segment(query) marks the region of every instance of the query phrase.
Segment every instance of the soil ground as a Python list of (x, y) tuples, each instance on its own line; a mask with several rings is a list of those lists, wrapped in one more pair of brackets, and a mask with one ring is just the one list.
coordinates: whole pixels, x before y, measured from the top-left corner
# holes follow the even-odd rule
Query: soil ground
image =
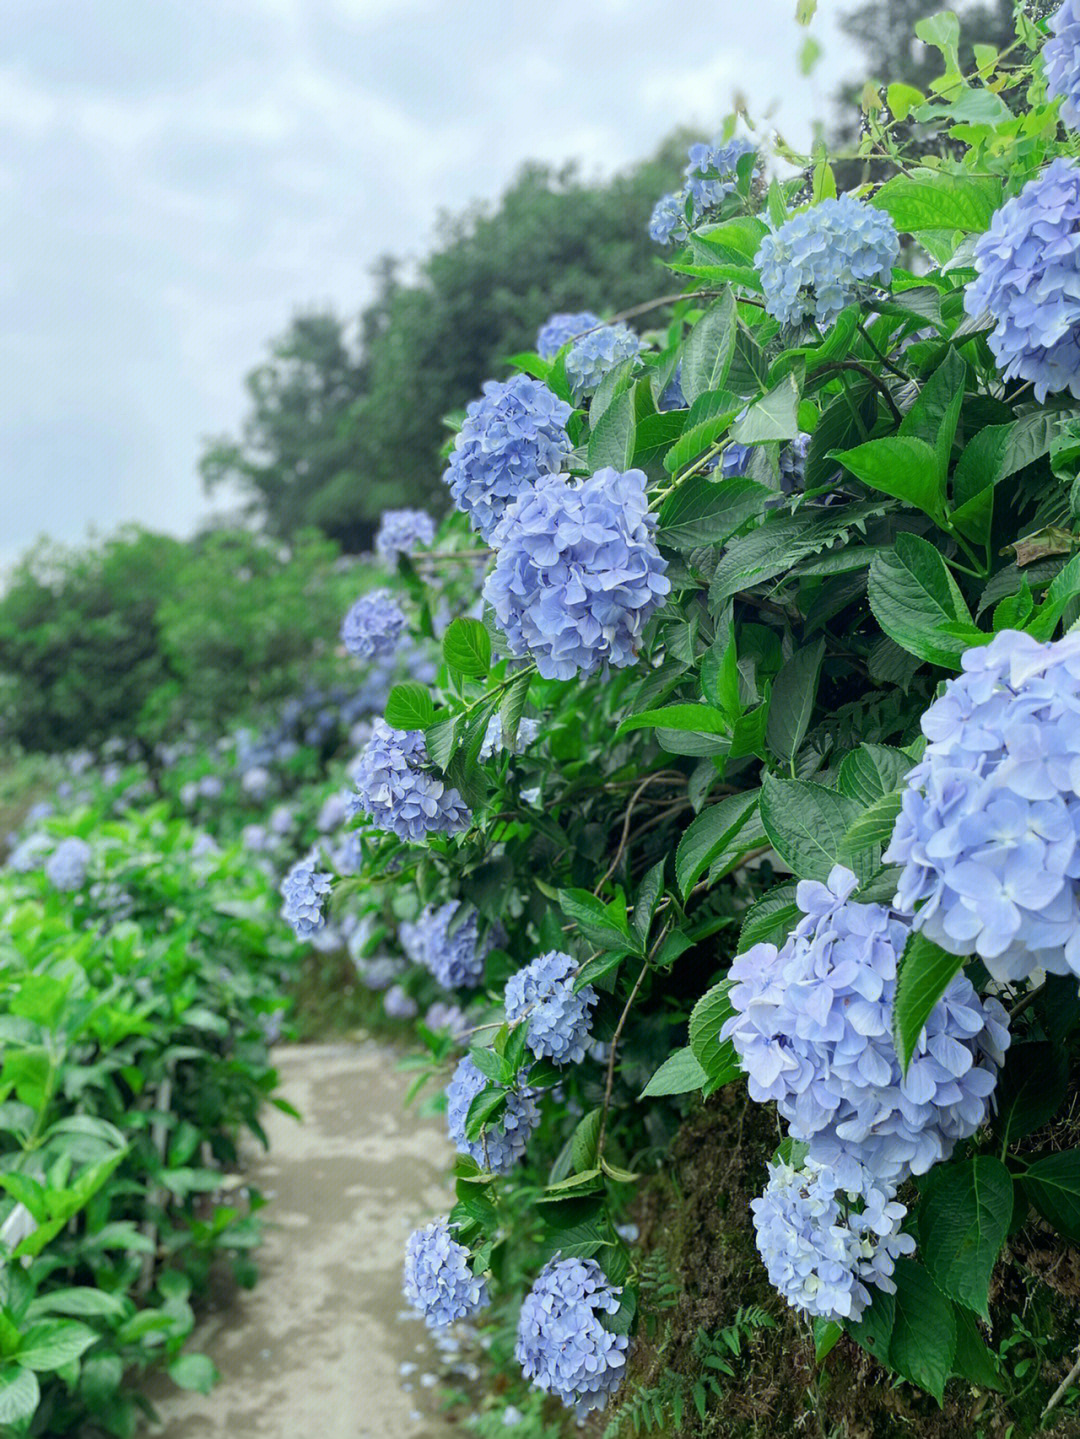
[(301, 1112), (302, 1124), (270, 1107), (264, 1117), (271, 1151), (253, 1157), (248, 1176), (265, 1197), (266, 1240), (258, 1255), (259, 1283), (204, 1317), (188, 1348), (210, 1355), (221, 1374), (220, 1382), (209, 1395), (181, 1391), (159, 1375), (148, 1392), (163, 1423), (147, 1431), (157, 1439), (377, 1439), (442, 1439), (462, 1432), (440, 1415), (436, 1375), (446, 1366), (421, 1323), (402, 1317), (401, 1270), (404, 1239), (412, 1228), (449, 1208), (444, 1184), (449, 1154), (443, 1124), (402, 1109), (403, 1084), (395, 1052), (376, 1042), (290, 1045), (275, 1050), (284, 1098)]

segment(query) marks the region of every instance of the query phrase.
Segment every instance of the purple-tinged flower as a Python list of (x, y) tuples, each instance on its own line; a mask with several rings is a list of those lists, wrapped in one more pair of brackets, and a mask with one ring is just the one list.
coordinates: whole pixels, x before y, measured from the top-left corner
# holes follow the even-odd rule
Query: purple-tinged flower
[(686, 179), (685, 193), (692, 198), (695, 221), (707, 211), (719, 205), (725, 197), (735, 190), (738, 163), (745, 155), (754, 154), (756, 147), (744, 137), (735, 137), (726, 143), (694, 144), (689, 149), (689, 162), (684, 172)]
[(427, 968), (444, 989), (476, 988), (482, 982), (485, 962), (498, 937), (490, 931), (481, 942), (479, 935), (479, 917), (475, 909), (470, 909), (459, 919), (460, 901), (453, 900), (437, 908), (428, 905), (414, 924), (404, 923), (399, 927), (399, 938), (406, 953), (413, 962)]
[(406, 626), (406, 617), (388, 589), (377, 589), (363, 595), (350, 607), (342, 622), (341, 637), (346, 649), (357, 658), (368, 660), (393, 653)]
[(1064, 0), (1048, 21), (1050, 35), (1043, 45), (1043, 53), (1048, 96), (1061, 99), (1060, 114), (1063, 122), (1073, 130), (1080, 128), (1080, 11), (1076, 0)]
[(525, 1153), (529, 1136), (539, 1123), (540, 1113), (536, 1103), (536, 1092), (527, 1085), (527, 1070), (519, 1071), (516, 1086), (508, 1091), (505, 1108), (485, 1129), (480, 1139), (471, 1140), (466, 1137), (466, 1123), (471, 1102), (489, 1083), (470, 1057), (466, 1056), (458, 1064), (446, 1091), (448, 1103), (447, 1116), (449, 1137), (460, 1153), (470, 1155), (482, 1169), (498, 1174), (508, 1173)]
[(491, 759), (498, 750), (504, 749), (513, 754), (519, 755), (525, 752), (535, 741), (539, 733), (539, 721), (529, 717), (520, 718), (514, 744), (510, 746), (504, 744), (501, 714), (496, 711), (489, 720), (478, 757), (481, 763)]
[(514, 503), (495, 533), (496, 564), (483, 589), (514, 657), (532, 656), (544, 678), (568, 679), (596, 671), (606, 664), (621, 668), (636, 662), (646, 622), (662, 604), (671, 586), (653, 536), (657, 520), (649, 513), (643, 472), (602, 469), (579, 485), (551, 476)]
[(385, 1011), (388, 1017), (400, 1020), (411, 1020), (418, 1014), (418, 1007), (416, 1002), (400, 984), (393, 984), (385, 993), (383, 1001)]
[(655, 243), (666, 245), (677, 239), (681, 239), (686, 234), (686, 197), (684, 193), (671, 192), (662, 196), (656, 203), (652, 211), (648, 227), (649, 236)]
[(922, 727), (928, 743), (921, 760), (911, 771), (885, 860), (903, 866), (895, 903), (927, 937), (957, 956), (977, 954), (998, 982), (1025, 979), (1036, 966), (1055, 974), (1080, 973), (1080, 633), (1046, 644), (1018, 631), (1002, 631), (986, 646), (969, 649), (962, 657), (963, 674), (947, 682), (943, 695), (923, 714)]
[(621, 1289), (610, 1285), (595, 1259), (560, 1259), (556, 1257), (547, 1263), (523, 1302), (519, 1318), (515, 1354), (525, 1377), (539, 1390), (556, 1395), (567, 1408), (575, 1408), (579, 1416), (605, 1407), (608, 1397), (618, 1388), (624, 1376), (628, 1337), (605, 1328), (600, 1316), (618, 1312)]
[(537, 352), (543, 360), (552, 360), (563, 346), (578, 338), (587, 331), (601, 324), (599, 317), (588, 311), (573, 313), (560, 312), (551, 315), (538, 332), (536, 343)]
[(420, 546), (428, 546), (433, 542), (435, 535), (435, 522), (427, 512), (419, 509), (402, 508), (383, 510), (374, 543), (376, 551), (381, 558), (389, 563), (395, 563), (399, 554), (411, 555)]
[(527, 1045), (537, 1058), (550, 1057), (556, 1064), (579, 1063), (584, 1059), (590, 1038), (591, 1012), (597, 1001), (596, 990), (589, 984), (574, 992), (577, 964), (569, 954), (551, 950), (537, 957), (508, 980), (505, 990), (506, 1019), (512, 1023), (524, 1019), (527, 1023)]
[(284, 901), (283, 916), (293, 929), (298, 939), (310, 940), (325, 924), (323, 905), (332, 888), (331, 876), (317, 869), (318, 857), (313, 851), (293, 865), (282, 881), (281, 890)]
[(781, 948), (762, 942), (738, 957), (730, 968), (732, 1014), (721, 1034), (731, 1039), (747, 1076), (750, 1096), (757, 1102), (775, 1101), (794, 1138), (808, 1143), (810, 1159), (830, 1167), (844, 1186), (857, 1187), (862, 1169), (884, 1184), (896, 1184), (948, 1157), (957, 1141), (971, 1136), (985, 1120), (1009, 1037), (1006, 1012), (995, 999), (981, 1000), (965, 976), (955, 976), (930, 1015), (905, 1075), (891, 1038), (897, 968), (910, 928), (879, 905), (858, 903), (850, 898), (856, 882), (852, 873), (836, 865), (827, 883), (800, 881), (795, 897), (804, 917)]
[(422, 731), (404, 731), (392, 729), (381, 719), (375, 719), (371, 737), (353, 770), (357, 792), (349, 801), (351, 815), (367, 814), (376, 829), (393, 833), (406, 842), (421, 843), (427, 834), (438, 833), (456, 835), (467, 829), (471, 821), (471, 814), (457, 790), (448, 786), (431, 769)]
[(769, 1180), (763, 1194), (751, 1202), (757, 1245), (772, 1284), (791, 1306), (812, 1318), (858, 1321), (872, 1298), (870, 1287), (894, 1294), (893, 1274), (896, 1257), (914, 1252), (915, 1239), (899, 1230), (907, 1209), (894, 1199), (894, 1188), (880, 1186), (866, 1175), (851, 1193), (829, 1169), (808, 1160), (800, 1170), (783, 1161), (768, 1166)]
[(471, 1029), (469, 1018), (458, 1005), (437, 1000), (427, 1010), (424, 1017), (424, 1023), (428, 1029), (434, 1032), (445, 1030), (456, 1043), (462, 1041)]
[(453, 1238), (447, 1219), (439, 1219), (413, 1232), (407, 1241), (404, 1282), (404, 1294), (409, 1303), (423, 1314), (426, 1324), (433, 1329), (444, 1327), (459, 1320), (471, 1317), (490, 1302), (485, 1280), (475, 1275), (469, 1264), (469, 1250)]
[(997, 323), (987, 338), (1003, 377), (1033, 382), (1035, 398), (1042, 404), (1048, 392), (1066, 390), (1080, 400), (1080, 167), (1072, 159), (1058, 158), (994, 213), (989, 230), (976, 241), (974, 260), (979, 277), (965, 290), (964, 303), (968, 315), (976, 316), (987, 310)]
[(560, 471), (572, 448), (566, 425), (572, 409), (541, 382), (519, 374), (508, 382), (485, 382), (482, 398), (470, 403), (443, 479), (448, 484), (456, 507), (467, 515), (471, 524), (487, 541), (509, 505), (543, 477)]
[(671, 378), (657, 400), (658, 411), (662, 413), (674, 410), (687, 408), (688, 403), (682, 388), (682, 360), (679, 358)]
[(565, 363), (566, 375), (576, 402), (592, 394), (607, 373), (625, 360), (635, 357), (641, 349), (641, 342), (637, 334), (623, 323), (602, 326), (589, 332), (576, 342), (567, 354)]
[(819, 326), (829, 328), (846, 306), (866, 296), (873, 285), (888, 285), (899, 254), (899, 239), (889, 214), (844, 194), (796, 214), (762, 240), (754, 262), (761, 275), (767, 312), (782, 323), (795, 323), (812, 316)]
[(88, 867), (92, 857), (91, 846), (78, 837), (70, 836), (61, 841), (45, 863), (44, 868), (45, 875), (58, 890), (73, 891), (80, 889), (85, 882)]

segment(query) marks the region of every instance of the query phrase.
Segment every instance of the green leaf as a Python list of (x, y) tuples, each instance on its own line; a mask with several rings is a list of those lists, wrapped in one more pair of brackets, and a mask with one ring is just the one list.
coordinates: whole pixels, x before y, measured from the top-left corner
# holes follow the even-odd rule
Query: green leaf
[(899, 434), (919, 439), (930, 445), (936, 456), (938, 477), (943, 492), (966, 385), (967, 365), (956, 349), (950, 348), (920, 391), (918, 396), (900, 424)]
[(481, 1139), (482, 1132), (489, 1122), (494, 1121), (504, 1109), (507, 1101), (507, 1090), (500, 1088), (486, 1088), (478, 1093), (471, 1102), (466, 1118), (465, 1133), (467, 1139), (475, 1143)]
[(55, 1371), (77, 1359), (99, 1338), (97, 1332), (85, 1325), (70, 1320), (50, 1320), (33, 1325), (24, 1332), (17, 1356), (18, 1363), (26, 1368), (41, 1372)]
[(680, 437), (664, 458), (664, 467), (667, 472), (674, 474), (707, 451), (741, 411), (745, 403), (741, 398), (726, 391), (706, 391), (694, 400), (687, 415)]
[(571, 1144), (572, 1164), (574, 1171), (579, 1174), (593, 1170), (597, 1164), (598, 1143), (602, 1119), (601, 1109), (595, 1108), (585, 1115), (579, 1122), (574, 1131)]
[(884, 1364), (889, 1364), (889, 1350), (895, 1322), (896, 1305), (895, 1296), (876, 1288), (871, 1288), (871, 1303), (863, 1313), (859, 1322), (845, 1321), (844, 1327), (847, 1333), (867, 1352)]
[(672, 1053), (653, 1075), (641, 1095), (641, 1099), (679, 1094), (703, 1088), (709, 1078), (706, 1072), (689, 1046)]
[(683, 352), (682, 388), (685, 396), (691, 402), (707, 391), (722, 389), (731, 365), (738, 326), (738, 315), (735, 300), (731, 289), (726, 287), (721, 296), (696, 324), (685, 344)]
[(773, 389), (749, 407), (745, 414), (738, 419), (733, 427), (732, 438), (737, 444), (749, 445), (794, 439), (800, 432), (798, 413), (800, 394), (794, 375), (789, 374)]
[(882, 745), (866, 743), (844, 757), (838, 772), (838, 788), (845, 794), (867, 806), (900, 789), (907, 773), (913, 766), (913, 760), (901, 750)]
[(965, 639), (943, 632), (942, 625), (972, 623), (971, 616), (957, 585), (938, 550), (927, 540), (908, 532), (901, 532), (897, 535), (894, 555), (876, 555), (871, 565), (868, 588), (870, 606), (883, 631), (905, 650), (921, 659), (947, 668), (958, 669), (960, 656), (969, 646)]
[(127, 1313), (129, 1302), (121, 1295), (88, 1287), (76, 1287), (48, 1291), (31, 1301), (26, 1310), (26, 1318), (31, 1321), (48, 1316), (61, 1315), (72, 1317), (120, 1317)]
[(858, 874), (863, 873), (858, 863), (860, 856), (874, 855), (888, 844), (902, 805), (902, 791), (895, 791), (876, 800), (860, 813), (846, 831), (841, 847), (841, 861)]
[(988, 228), (993, 214), (1001, 200), (1001, 182), (990, 177), (974, 177), (937, 171), (919, 170), (912, 173), (895, 176), (871, 197), (869, 203), (888, 212), (900, 232), (917, 233), (924, 231), (957, 229), (969, 232), (982, 232)]
[(631, 731), (648, 728), (656, 728), (700, 734), (719, 735), (730, 734), (731, 725), (727, 717), (719, 710), (709, 705), (693, 703), (677, 703), (653, 710), (648, 710), (627, 716), (620, 723), (615, 733), (615, 739)]
[(171, 1379), (181, 1388), (198, 1392), (205, 1395), (210, 1393), (220, 1378), (218, 1371), (210, 1358), (206, 1355), (195, 1353), (187, 1353), (179, 1356), (170, 1363), (168, 1371)]
[(425, 743), (430, 758), (435, 766), (441, 770), (445, 771), (458, 746), (463, 725), (463, 715), (452, 715), (437, 720), (425, 729)]
[(1050, 640), (1067, 605), (1080, 595), (1080, 555), (1075, 555), (1066, 563), (1047, 589), (1044, 599), (1026, 626), (1028, 632), (1035, 638), (1042, 641)]
[(937, 1288), (925, 1269), (911, 1258), (901, 1257), (897, 1260), (893, 1278), (896, 1284), (894, 1320), (889, 1347), (889, 1362), (899, 1374), (933, 1395), (941, 1406), (943, 1400), (944, 1384), (952, 1371), (957, 1342), (957, 1329), (953, 1306)]
[(859, 812), (855, 802), (837, 792), (812, 783), (767, 776), (762, 787), (760, 806), (762, 822), (770, 843), (782, 860), (798, 878), (825, 881), (834, 865), (841, 861), (841, 847), (845, 832)]
[(740, 1075), (742, 1071), (731, 1040), (720, 1040), (720, 1030), (727, 1019), (734, 1014), (729, 997), (730, 981), (724, 980), (715, 986), (699, 999), (691, 1013), (689, 1028), (690, 1049), (706, 1073), (709, 1093)]
[(1024, 1174), (1022, 1181), (1025, 1194), (1042, 1216), (1064, 1237), (1074, 1242), (1080, 1242), (1080, 1149), (1073, 1148), (1049, 1155), (1032, 1163)]
[(954, 1305), (954, 1315), (957, 1327), (957, 1345), (954, 1360), (954, 1372), (979, 1387), (1000, 1390), (1004, 1388), (995, 1354), (988, 1346), (979, 1329), (974, 1315), (966, 1308)]
[(680, 839), (676, 853), (676, 879), (683, 896), (687, 896), (700, 876), (743, 829), (757, 805), (758, 795), (755, 791), (727, 796), (718, 803), (703, 810), (690, 825)]
[(944, 476), (940, 469), (934, 449), (924, 441), (910, 436), (894, 435), (868, 442), (850, 450), (835, 452), (832, 457), (868, 486), (914, 505), (936, 519), (942, 519), (944, 511)]
[(744, 477), (714, 480), (704, 475), (691, 475), (665, 501), (660, 511), (657, 541), (662, 545), (684, 550), (723, 543), (750, 519), (764, 514), (769, 503), (774, 497), (767, 487)]
[(619, 906), (607, 906), (585, 889), (560, 889), (558, 893), (558, 901), (562, 910), (578, 927), (581, 933), (603, 949), (636, 953), (639, 949), (638, 941), (631, 935), (624, 906), (620, 912)]
[(798, 649), (779, 671), (771, 691), (766, 728), (766, 740), (773, 753), (786, 764), (792, 762), (806, 734), (813, 711), (825, 648), (824, 639)]
[(942, 1293), (976, 1312), (989, 1322), (988, 1300), (991, 1275), (1009, 1229), (1013, 1208), (1013, 1179), (1002, 1161), (991, 1155), (977, 1155), (965, 1161), (954, 1161), (938, 1167), (919, 1206), (920, 1249), (926, 1269)]
[(687, 423), (688, 414), (680, 409), (645, 416), (637, 421), (635, 445), (632, 461), (634, 467), (645, 469), (661, 460), (682, 435)]
[(617, 396), (603, 413), (589, 437), (588, 454), (590, 471), (610, 467), (622, 472), (631, 467), (636, 446), (636, 420), (633, 394), (628, 391)]
[(415, 730), (424, 729), (434, 721), (435, 709), (429, 690), (426, 686), (417, 682), (410, 681), (393, 686), (387, 698), (385, 710), (385, 722), (393, 728), (401, 730)]
[(479, 677), (485, 675), (491, 664), (491, 638), (481, 621), (460, 617), (453, 620), (447, 629), (443, 642), (443, 654), (447, 664), (459, 673), (467, 677)]
[(532, 677), (531, 673), (525, 672), (515, 677), (505, 691), (499, 705), (499, 711), (502, 727), (502, 738), (505, 746), (512, 748), (516, 743), (519, 725), (527, 699)]
[(927, 1021), (948, 985), (963, 966), (963, 958), (949, 954), (919, 933), (913, 933), (907, 943), (898, 976), (894, 1009), (894, 1040), (902, 1068), (906, 1071)]
[(21, 1368), (14, 1364), (5, 1364), (0, 1369), (0, 1426), (14, 1425), (29, 1418), (36, 1411), (40, 1398), (40, 1388), (35, 1374), (28, 1369)]
[(1010, 1045), (994, 1096), (996, 1108), (994, 1127), (1005, 1148), (1051, 1121), (1066, 1098), (1068, 1085), (1068, 1048), (1062, 1044), (1044, 1040)]
[(759, 899), (748, 911), (741, 930), (738, 948), (739, 954), (759, 943), (771, 943), (781, 947), (789, 933), (803, 916), (795, 900), (796, 885), (793, 881), (775, 887)]
[(815, 1350), (815, 1360), (818, 1365), (822, 1364), (844, 1333), (841, 1324), (818, 1317), (814, 1320), (813, 1327)]

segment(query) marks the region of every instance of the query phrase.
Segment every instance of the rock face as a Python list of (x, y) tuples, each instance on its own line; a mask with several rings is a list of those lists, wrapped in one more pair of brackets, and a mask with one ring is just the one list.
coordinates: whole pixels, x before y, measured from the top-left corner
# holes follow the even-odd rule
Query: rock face
[(438, 1389), (421, 1381), (438, 1370), (438, 1354), (422, 1324), (403, 1317), (402, 1246), (411, 1228), (449, 1207), (443, 1179), (451, 1156), (442, 1124), (403, 1110), (395, 1054), (375, 1044), (296, 1045), (274, 1051), (283, 1082), (280, 1095), (303, 1114), (302, 1124), (269, 1106), (263, 1116), (272, 1149), (252, 1156), (248, 1176), (267, 1198), (265, 1242), (258, 1254), (260, 1283), (204, 1317), (188, 1348), (211, 1356), (222, 1377), (209, 1396), (179, 1390), (161, 1375), (148, 1392), (164, 1423), (152, 1432), (161, 1439), (294, 1439), (308, 1434), (324, 1439), (372, 1439), (390, 1434), (406, 1439), (444, 1439), (457, 1431), (438, 1415)]

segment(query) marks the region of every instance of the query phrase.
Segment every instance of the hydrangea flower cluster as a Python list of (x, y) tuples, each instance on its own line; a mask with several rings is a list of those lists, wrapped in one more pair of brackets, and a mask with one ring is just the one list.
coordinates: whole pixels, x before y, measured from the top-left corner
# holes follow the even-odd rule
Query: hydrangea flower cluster
[(356, 657), (365, 660), (392, 653), (396, 647), (406, 624), (406, 617), (388, 589), (377, 589), (362, 595), (348, 610), (342, 623), (341, 638), (347, 650)]
[(687, 408), (688, 403), (682, 388), (682, 361), (680, 357), (670, 380), (660, 395), (657, 401), (657, 408), (661, 413), (679, 409)]
[(689, 162), (684, 172), (686, 179), (685, 192), (692, 200), (695, 221), (707, 210), (715, 207), (735, 189), (738, 162), (746, 155), (753, 154), (756, 147), (746, 138), (737, 136), (725, 143), (695, 144), (689, 148)]
[(465, 1131), (469, 1108), (475, 1097), (485, 1088), (487, 1081), (470, 1056), (466, 1056), (458, 1064), (446, 1091), (448, 1102), (447, 1116), (449, 1137), (460, 1153), (468, 1154), (484, 1169), (496, 1174), (507, 1174), (524, 1154), (529, 1136), (541, 1118), (535, 1098), (536, 1091), (527, 1086), (527, 1070), (519, 1071), (517, 1087), (508, 1091), (506, 1106), (499, 1117), (487, 1127), (483, 1136), (475, 1141), (467, 1139)]
[(551, 315), (538, 331), (536, 343), (537, 353), (546, 361), (552, 360), (563, 346), (576, 339), (585, 332), (601, 324), (600, 318), (590, 311), (573, 313), (561, 312)]
[(605, 1406), (609, 1396), (618, 1388), (624, 1376), (628, 1338), (605, 1329), (600, 1316), (617, 1312), (621, 1290), (610, 1285), (595, 1259), (560, 1259), (556, 1257), (547, 1263), (524, 1300), (519, 1317), (515, 1355), (526, 1377), (537, 1389), (556, 1395), (566, 1407), (574, 1407), (580, 1416)]
[(589, 984), (574, 992), (577, 965), (569, 954), (552, 950), (537, 957), (508, 980), (505, 990), (505, 1015), (510, 1023), (527, 1018), (527, 1045), (537, 1058), (550, 1057), (556, 1064), (579, 1063), (584, 1059), (590, 1038), (591, 1011), (597, 1001), (596, 990)]
[(467, 515), (473, 528), (487, 541), (509, 504), (545, 476), (559, 472), (572, 447), (566, 427), (572, 408), (540, 382), (520, 373), (507, 382), (487, 381), (482, 398), (470, 403), (443, 479), (448, 484), (456, 507)]
[(654, 541), (655, 517), (649, 514), (644, 473), (636, 469), (621, 473), (607, 467), (578, 485), (554, 476), (539, 483), (512, 506), (493, 537), (498, 550), (495, 566), (484, 586), (484, 597), (493, 608), (513, 656), (532, 656), (544, 678), (568, 679), (597, 671), (605, 663), (619, 668), (635, 663), (645, 624), (670, 591), (665, 562)]
[(431, 545), (435, 536), (435, 522), (427, 512), (419, 509), (403, 508), (386, 510), (382, 514), (374, 542), (377, 554), (385, 561), (394, 564), (399, 554), (412, 554), (419, 545)]
[(805, 470), (808, 451), (812, 436), (806, 432), (800, 432), (795, 438), (781, 448), (778, 459), (781, 491), (786, 494), (792, 494), (802, 490), (805, 484)]
[(412, 961), (428, 969), (441, 987), (448, 989), (477, 987), (482, 981), (486, 957), (494, 946), (495, 936), (489, 933), (481, 943), (479, 935), (479, 917), (475, 909), (470, 909), (460, 922), (454, 923), (461, 901), (453, 900), (437, 908), (428, 905), (415, 924), (403, 923), (399, 929), (399, 938), (406, 953)]
[(443, 1217), (413, 1232), (407, 1241), (404, 1280), (404, 1294), (409, 1303), (423, 1314), (425, 1322), (430, 1328), (440, 1328), (473, 1315), (490, 1302), (484, 1278), (475, 1276), (469, 1264), (469, 1251), (452, 1237), (448, 1221)]
[(1064, 0), (1048, 21), (1050, 35), (1043, 45), (1043, 55), (1048, 93), (1051, 98), (1061, 97), (1060, 115), (1064, 123), (1073, 129), (1080, 128), (1080, 8), (1075, 0)]
[(381, 719), (375, 719), (371, 737), (353, 771), (357, 792), (349, 801), (351, 815), (367, 814), (376, 828), (393, 833), (406, 842), (420, 843), (430, 833), (457, 834), (467, 829), (471, 821), (471, 814), (456, 788), (449, 788), (431, 769), (422, 731), (404, 731), (393, 729)]
[(894, 1294), (896, 1287), (892, 1279), (896, 1257), (915, 1252), (915, 1239), (899, 1230), (907, 1208), (893, 1198), (893, 1191), (868, 1185), (848, 1194), (829, 1169), (808, 1160), (801, 1170), (783, 1161), (768, 1165), (769, 1179), (763, 1194), (751, 1202), (757, 1245), (772, 1284), (791, 1306), (809, 1316), (834, 1321), (858, 1321), (872, 1298), (868, 1285)]
[(764, 237), (754, 261), (762, 280), (767, 312), (782, 323), (796, 323), (811, 315), (820, 327), (830, 327), (845, 307), (863, 296), (873, 284), (887, 285), (899, 254), (899, 239), (890, 215), (843, 194), (790, 217), (777, 231)]
[(70, 836), (62, 839), (44, 865), (45, 875), (58, 890), (75, 891), (83, 886), (92, 854), (91, 846), (78, 837)]
[(948, 1157), (957, 1141), (973, 1134), (984, 1121), (1009, 1038), (1006, 1012), (994, 998), (982, 1002), (965, 976), (955, 976), (927, 1021), (906, 1074), (902, 1072), (891, 1034), (898, 962), (909, 934), (908, 926), (879, 905), (850, 901), (857, 880), (851, 872), (836, 865), (827, 884), (804, 880), (797, 886), (797, 902), (804, 916), (781, 949), (770, 943), (757, 944), (736, 959), (730, 970), (733, 1013), (721, 1033), (731, 1039), (748, 1078), (749, 1093), (756, 1102), (775, 1101), (794, 1138), (809, 1144), (809, 1158), (834, 1170), (839, 1183), (857, 1190), (865, 1170), (881, 1185), (895, 1185)]
[(1080, 973), (1080, 633), (1046, 644), (1017, 631), (1001, 631), (988, 646), (969, 649), (962, 657), (962, 674), (946, 683), (944, 694), (929, 707), (920, 721), (928, 743), (921, 761), (909, 772), (901, 808), (885, 858), (903, 867), (894, 904), (928, 937), (955, 955), (978, 954), (996, 981), (1024, 979), (1036, 965), (1056, 974)]
[(469, 1031), (470, 1023), (467, 1015), (458, 1005), (436, 1000), (427, 1010), (424, 1017), (424, 1024), (432, 1031), (446, 1030), (455, 1041), (461, 1041)]
[(577, 403), (594, 392), (605, 374), (623, 361), (637, 356), (641, 347), (640, 339), (634, 331), (623, 323), (602, 326), (592, 330), (575, 343), (566, 356), (565, 366), (567, 379)]
[(686, 196), (677, 192), (669, 192), (661, 197), (656, 203), (651, 213), (648, 229), (649, 236), (656, 243), (664, 245), (671, 243), (673, 239), (682, 237), (686, 231)]
[(385, 993), (383, 1003), (386, 1014), (391, 1018), (402, 1020), (410, 1020), (418, 1014), (418, 1007), (416, 1002), (401, 985), (394, 983)]
[(976, 241), (974, 260), (979, 277), (965, 290), (964, 307), (971, 316), (987, 310), (997, 323), (987, 338), (1004, 377), (1033, 382), (1035, 398), (1042, 404), (1048, 392), (1066, 390), (1080, 399), (1080, 167), (1072, 160), (1059, 157), (993, 214), (989, 230)]
[(507, 749), (514, 754), (522, 754), (534, 743), (539, 733), (539, 721), (530, 717), (524, 717), (519, 720), (516, 737), (513, 746), (504, 745), (501, 713), (495, 711), (488, 723), (478, 757), (481, 763), (491, 759), (499, 749)]
[(280, 887), (284, 901), (283, 916), (293, 929), (298, 939), (309, 940), (326, 924), (322, 906), (332, 887), (331, 876), (317, 869), (318, 858), (314, 850), (294, 864), (285, 876)]

